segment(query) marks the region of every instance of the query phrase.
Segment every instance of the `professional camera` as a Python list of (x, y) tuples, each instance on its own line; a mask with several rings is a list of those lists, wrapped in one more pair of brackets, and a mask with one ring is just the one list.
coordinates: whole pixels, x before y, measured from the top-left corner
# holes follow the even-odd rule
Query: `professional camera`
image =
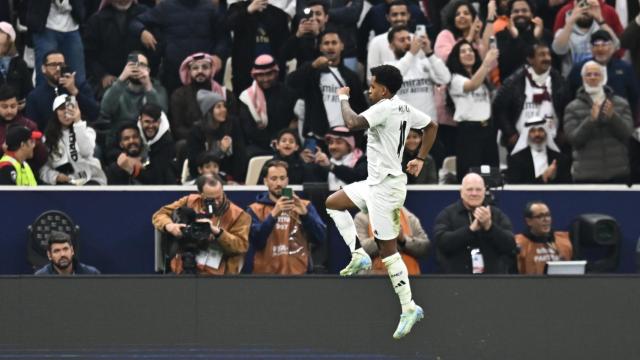
[(174, 214), (174, 222), (188, 225), (182, 229), (183, 236), (175, 239), (177, 244), (177, 249), (181, 255), (183, 265), (184, 273), (196, 273), (196, 256), (199, 252), (207, 249), (210, 244), (210, 238), (212, 234), (211, 228), (209, 222), (198, 222), (197, 220), (203, 218), (209, 218), (210, 214), (198, 214), (191, 208), (187, 207), (183, 207), (176, 210)]
[(497, 201), (494, 190), (504, 187), (504, 180), (503, 176), (498, 167), (492, 167), (487, 165), (483, 165), (479, 167), (471, 167), (469, 170), (480, 175), (483, 179), (485, 183), (485, 205), (496, 205)]

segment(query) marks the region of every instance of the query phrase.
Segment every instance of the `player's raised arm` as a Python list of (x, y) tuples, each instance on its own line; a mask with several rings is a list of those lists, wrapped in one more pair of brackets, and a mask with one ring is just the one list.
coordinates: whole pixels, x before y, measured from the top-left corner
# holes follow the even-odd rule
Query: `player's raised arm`
[(358, 130), (367, 129), (369, 126), (368, 121), (363, 116), (359, 115), (352, 110), (349, 101), (350, 87), (340, 87), (337, 91), (340, 101), (343, 120), (348, 129), (353, 130)]

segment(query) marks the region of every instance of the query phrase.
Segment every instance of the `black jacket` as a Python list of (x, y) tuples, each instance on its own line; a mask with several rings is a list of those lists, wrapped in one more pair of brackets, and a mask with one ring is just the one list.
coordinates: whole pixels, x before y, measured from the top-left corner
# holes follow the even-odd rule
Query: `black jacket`
[[(81, 263), (74, 257), (72, 260), (74, 272), (73, 275), (99, 275), (101, 271), (92, 266)], [(56, 271), (51, 263), (49, 263), (35, 272), (34, 275), (59, 275), (57, 271)]]
[[(26, 25), (31, 33), (36, 33), (41, 32), (45, 29), (48, 15), (50, 10), (51, 1), (43, 0), (30, 0), (28, 2), (26, 16)], [(80, 26), (85, 18), (85, 7), (84, 0), (69, 0), (72, 7), (71, 16)]]
[(485, 273), (508, 273), (514, 264), (516, 246), (510, 220), (499, 208), (491, 205), (492, 225), (489, 231), (480, 230), (473, 233), (469, 228), (471, 223), (468, 210), (463, 206), (462, 201), (458, 200), (441, 211), (435, 221), (434, 230), (438, 261), (444, 273), (472, 274), (471, 249), (479, 248), (484, 260)]
[[(507, 158), (508, 159), (507, 182), (513, 184), (543, 184), (542, 175), (536, 178), (532, 155), (529, 147), (528, 147)], [(547, 147), (547, 160), (549, 165), (556, 159), (557, 168), (556, 177), (548, 182), (554, 184), (571, 183), (570, 164), (569, 160), (566, 156)]]
[(282, 80), (286, 71), (286, 61), (282, 60), (279, 53), (289, 33), (287, 13), (269, 4), (265, 10), (251, 14), (247, 12), (249, 1), (241, 1), (231, 5), (227, 13), (227, 22), (229, 30), (234, 32), (234, 38), (231, 53), (233, 61), (232, 70), (232, 79), (234, 92), (237, 96), (253, 82), (250, 74), (256, 55), (256, 38), (259, 25), (264, 30), (269, 39), (269, 45), (271, 49), (271, 55), (277, 60)]
[[(504, 54), (498, 58), (498, 66), (500, 73), (500, 78), (503, 82), (512, 74), (525, 64), (526, 64), (526, 56), (528, 49), (535, 40), (533, 33), (533, 30), (521, 33), (518, 37), (513, 38), (508, 28), (506, 28), (495, 35), (497, 46), (501, 54)], [(551, 44), (553, 37), (548, 30), (544, 30), (543, 33), (542, 39), (546, 44)]]
[[(504, 142), (513, 135), (517, 134), (516, 125), (524, 106), (525, 98), (525, 93), (526, 69), (522, 67), (503, 82), (503, 84), (498, 90), (493, 103), (492, 111), (495, 122), (502, 132), (502, 138)], [(559, 122), (558, 127), (558, 134), (563, 127), (563, 121), (564, 109), (568, 102), (568, 88), (564, 79), (559, 72), (552, 68), (550, 73), (551, 79), (551, 94), (553, 106)]]
[(126, 12), (124, 24), (122, 28), (118, 26), (117, 16), (120, 14), (112, 5), (108, 4), (99, 12), (90, 17), (83, 32), (83, 40), (86, 58), (86, 62), (88, 77), (95, 83), (99, 83), (103, 76), (110, 74), (117, 77), (123, 70), (127, 61), (127, 56), (131, 51), (144, 49), (138, 37), (136, 37), (127, 29), (134, 18), (148, 10), (145, 6), (133, 3)]
[(23, 59), (18, 56), (14, 56), (10, 62), (6, 77), (0, 73), (0, 85), (5, 84), (11, 85), (16, 91), (18, 100), (26, 99), (27, 96), (33, 88), (31, 77), (31, 73)]
[[(296, 91), (299, 97), (305, 101), (305, 112), (303, 132), (306, 135), (312, 132), (317, 136), (323, 137), (329, 129), (329, 124), (323, 100), (323, 95), (319, 86), (321, 73), (326, 70), (321, 70), (313, 68), (310, 63), (304, 63), (296, 71), (291, 73), (287, 79), (287, 85)], [(351, 95), (349, 101), (352, 108), (356, 113), (360, 113), (368, 108), (361, 84), (357, 74), (345, 67), (341, 61), (338, 67), (338, 71), (346, 83), (345, 86), (349, 87)]]

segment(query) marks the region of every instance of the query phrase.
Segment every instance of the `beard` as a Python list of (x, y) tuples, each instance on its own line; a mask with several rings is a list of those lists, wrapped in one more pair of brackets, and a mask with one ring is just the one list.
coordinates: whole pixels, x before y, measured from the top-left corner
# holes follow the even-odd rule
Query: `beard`
[(517, 17), (514, 22), (515, 26), (518, 30), (520, 33), (527, 31), (531, 28), (531, 21), (532, 20), (527, 17)]
[(396, 58), (397, 59), (401, 59), (407, 52), (408, 51), (403, 49), (399, 48), (401, 49), (394, 49), (393, 51)]
[(141, 152), (141, 147), (137, 144), (131, 144), (126, 147), (125, 152), (127, 155), (128, 156), (132, 157), (136, 157), (140, 156)]
[(70, 259), (66, 257), (61, 257), (58, 261), (54, 263), (57, 268), (62, 269), (67, 269), (71, 264), (72, 263)]
[(592, 26), (594, 19), (591, 17), (580, 17), (576, 22), (577, 25), (582, 28), (589, 28)]

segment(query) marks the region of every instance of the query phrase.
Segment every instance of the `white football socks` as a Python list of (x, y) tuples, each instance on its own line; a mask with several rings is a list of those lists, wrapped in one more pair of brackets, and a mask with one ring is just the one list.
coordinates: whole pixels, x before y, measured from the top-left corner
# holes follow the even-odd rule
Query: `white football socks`
[(334, 221), (337, 228), (350, 250), (350, 252), (354, 252), (356, 243), (356, 229), (355, 224), (353, 218), (350, 213), (346, 210), (340, 211), (339, 210), (327, 209), (327, 212)]
[(402, 312), (413, 310), (416, 306), (412, 299), (412, 295), (409, 280), (407, 268), (399, 253), (396, 253), (381, 260), (387, 269), (394, 290), (398, 296), (402, 307)]

